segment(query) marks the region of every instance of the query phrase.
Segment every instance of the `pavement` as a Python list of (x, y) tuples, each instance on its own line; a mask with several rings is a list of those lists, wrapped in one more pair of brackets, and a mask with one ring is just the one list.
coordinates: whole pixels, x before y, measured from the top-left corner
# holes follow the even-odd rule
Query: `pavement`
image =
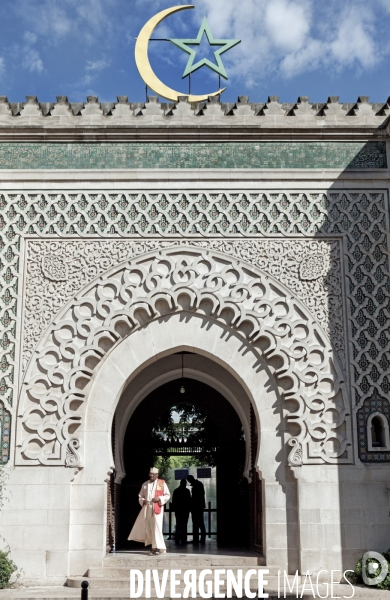
[[(81, 598), (81, 590), (76, 588), (71, 588), (55, 586), (51, 587), (47, 586), (28, 587), (22, 587), (0, 590), (0, 600), (38, 600), (67, 600), (73, 598)], [(313, 598), (348, 598), (352, 597), (352, 590), (350, 586), (341, 584), (335, 584), (333, 588), (333, 594), (324, 585), (320, 585), (317, 594), (317, 589), (314, 590), (315, 596), (308, 592), (302, 593), (302, 586), (300, 586), (299, 595), (289, 593), (284, 596), (282, 590), (279, 596), (276, 590), (265, 590), (269, 595), (269, 600), (273, 600), (279, 598), (285, 598), (289, 600), (295, 598), (304, 598), (310, 600)], [(390, 591), (385, 591), (365, 586), (354, 586), (354, 598), (372, 600), (390, 600)], [(124, 590), (100, 590), (97, 589), (89, 591), (89, 598), (104, 600), (129, 600), (129, 594), (124, 593)]]

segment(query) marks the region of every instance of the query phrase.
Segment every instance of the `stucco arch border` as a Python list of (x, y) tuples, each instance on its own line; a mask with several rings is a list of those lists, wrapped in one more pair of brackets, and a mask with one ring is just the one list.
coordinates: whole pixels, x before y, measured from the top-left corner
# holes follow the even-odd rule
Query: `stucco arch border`
[(171, 247), (147, 253), (113, 267), (79, 291), (56, 316), (35, 350), (23, 383), (18, 411), (16, 464), (64, 464), (72, 447), (72, 435), (78, 439), (84, 430), (84, 414), (93, 378), (113, 346), (119, 345), (140, 328), (163, 315), (187, 312), (208, 316), (209, 320), (223, 323), (229, 332), (236, 332), (262, 355), (272, 369), (283, 398), (283, 410), (290, 423), (295, 423), (297, 462), (307, 464), (350, 462), (350, 418), (345, 383), (330, 343), (306, 307), (279, 282), (256, 267), (217, 252), (201, 248)]

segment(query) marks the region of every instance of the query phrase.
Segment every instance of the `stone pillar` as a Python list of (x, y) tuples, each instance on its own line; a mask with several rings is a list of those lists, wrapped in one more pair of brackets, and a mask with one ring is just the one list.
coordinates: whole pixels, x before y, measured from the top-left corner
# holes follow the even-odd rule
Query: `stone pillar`
[[(10, 548), (12, 560), (22, 572), (20, 582), (25, 585), (64, 585), (68, 574), (70, 506), (70, 480), (74, 470), (53, 466), (35, 466), (31, 467), (19, 467), (3, 470), (9, 475), (4, 487), (4, 505), (0, 511), (0, 521), (1, 535)], [(4, 542), (1, 549), (6, 549)]]
[(300, 467), (293, 467), (298, 483), (298, 505), (300, 556), (300, 571), (303, 575), (308, 570), (312, 575), (324, 569), (329, 571), (329, 578), (331, 570), (340, 570), (340, 573), (334, 573), (334, 580), (342, 577), (342, 542), (339, 479), (338, 465), (319, 465), (311, 466), (305, 465)]

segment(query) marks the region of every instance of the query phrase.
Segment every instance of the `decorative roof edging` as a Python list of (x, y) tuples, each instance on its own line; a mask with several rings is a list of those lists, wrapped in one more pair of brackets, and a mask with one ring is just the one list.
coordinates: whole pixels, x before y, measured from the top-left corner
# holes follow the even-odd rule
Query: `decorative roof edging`
[(315, 128), (322, 129), (328, 127), (344, 128), (365, 127), (382, 128), (387, 126), (390, 115), (390, 97), (384, 103), (369, 103), (369, 97), (361, 96), (353, 103), (339, 103), (339, 97), (331, 96), (323, 103), (310, 103), (308, 97), (300, 96), (296, 103), (281, 103), (278, 96), (269, 96), (266, 102), (250, 103), (248, 96), (239, 96), (236, 103), (220, 102), (220, 97), (210, 97), (208, 102), (191, 104), (184, 94), (178, 103), (162, 102), (155, 96), (148, 96), (147, 102), (129, 102), (128, 96), (117, 96), (117, 102), (99, 102), (98, 96), (87, 96), (87, 102), (69, 102), (67, 96), (57, 96), (57, 102), (39, 102), (36, 96), (26, 96), (26, 102), (9, 102), (7, 96), (0, 96), (0, 128), (30, 126), (50, 127), (109, 126), (136, 127), (143, 123), (150, 123), (154, 126), (171, 127), (179, 126), (194, 127), (212, 125), (237, 126), (246, 124), (258, 127)]

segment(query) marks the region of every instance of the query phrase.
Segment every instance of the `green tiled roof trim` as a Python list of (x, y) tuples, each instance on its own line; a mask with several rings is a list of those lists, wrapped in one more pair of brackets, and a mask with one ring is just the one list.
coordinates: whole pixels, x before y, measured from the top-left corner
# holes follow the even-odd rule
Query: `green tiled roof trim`
[(385, 142), (325, 142), (243, 142), (167, 143), (163, 142), (109, 143), (35, 143), (13, 142), (0, 143), (0, 169), (242, 169), (387, 169), (386, 146)]

